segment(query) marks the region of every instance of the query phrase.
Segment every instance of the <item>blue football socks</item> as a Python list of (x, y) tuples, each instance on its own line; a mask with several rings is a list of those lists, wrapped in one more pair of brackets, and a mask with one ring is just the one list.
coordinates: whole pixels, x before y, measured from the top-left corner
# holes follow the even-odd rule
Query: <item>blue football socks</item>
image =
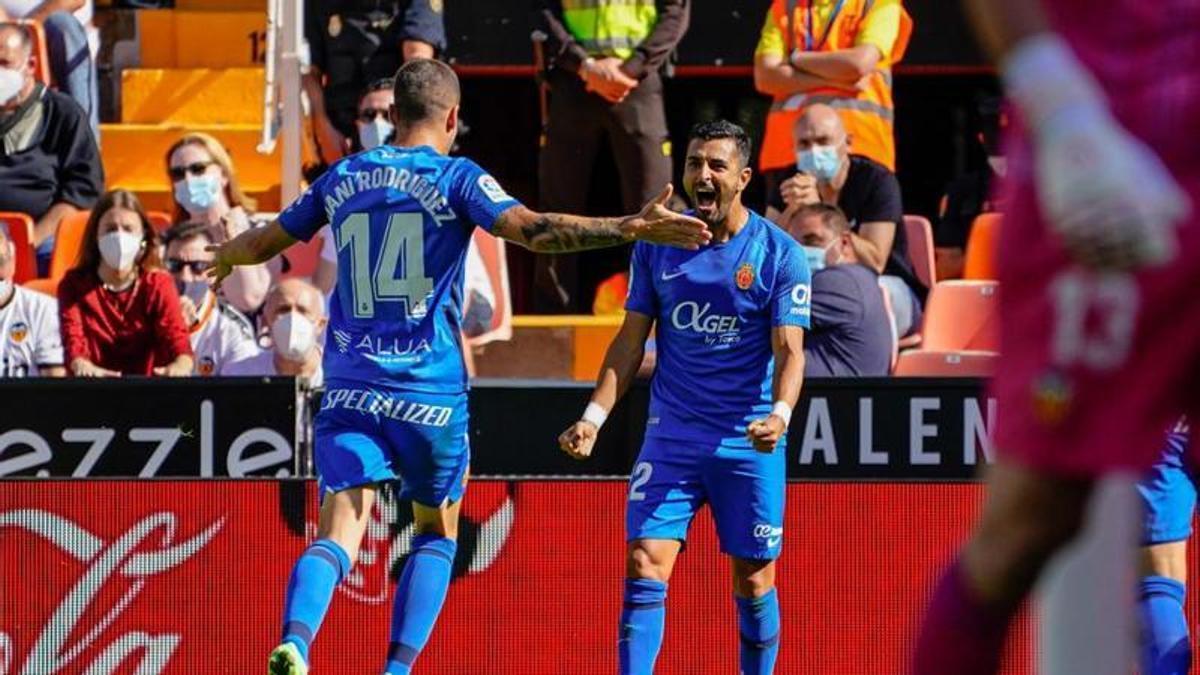
[(330, 539), (320, 539), (310, 545), (295, 564), (287, 587), (284, 612), (283, 641), (294, 643), (305, 660), (309, 661), (309, 647), (319, 628), (329, 606), (334, 590), (350, 571), (351, 562), (347, 553), (340, 545)]
[(652, 675), (663, 637), (665, 618), (665, 603), (668, 585), (661, 581), (646, 579), (626, 579), (624, 583), (624, 603), (620, 618), (618, 649), (621, 675)]
[(776, 590), (773, 589), (759, 598), (749, 598), (735, 597), (739, 620), (740, 642), (740, 663), (742, 675), (770, 675), (773, 671), (778, 652), (780, 632), (780, 612)]
[(413, 537), (411, 550), (400, 579), (394, 602), (386, 674), (391, 675), (408, 675), (421, 649), (426, 645), (444, 602), (449, 585), (457, 546), (455, 541), (436, 534), (423, 534)]
[(1143, 675), (1187, 675), (1191, 664), (1191, 651), (1188, 626), (1184, 611), (1185, 585), (1177, 580), (1159, 576), (1149, 576), (1142, 579), (1139, 585), (1139, 615), (1142, 623), (1141, 646), (1141, 671)]

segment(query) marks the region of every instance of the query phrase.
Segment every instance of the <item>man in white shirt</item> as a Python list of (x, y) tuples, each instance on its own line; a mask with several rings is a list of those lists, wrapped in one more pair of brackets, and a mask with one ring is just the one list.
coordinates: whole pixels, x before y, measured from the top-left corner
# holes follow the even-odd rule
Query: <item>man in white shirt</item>
[(195, 355), (195, 374), (203, 376), (224, 375), (228, 365), (236, 361), (252, 358), (260, 353), (251, 323), (235, 309), (218, 299), (211, 290), (203, 272), (211, 263), (214, 255), (205, 248), (213, 243), (209, 229), (204, 223), (185, 223), (174, 227), (165, 234), (165, 263), (180, 293), (180, 302), (185, 324), (190, 327), (190, 342)]
[(270, 290), (264, 305), (263, 324), (269, 327), (272, 344), (272, 349), (253, 357), (232, 363), (223, 371), (225, 375), (255, 376), (288, 375), (305, 379), (312, 388), (323, 386), (322, 355), (320, 339), (327, 321), (323, 294), (314, 285), (300, 279), (292, 278), (282, 281)]
[(55, 86), (75, 100), (86, 113), (95, 138), (99, 141), (99, 100), (96, 61), (99, 45), (99, 33), (92, 24), (93, 0), (0, 0), (0, 21), (24, 19), (35, 20), (42, 24), (46, 37), (47, 54)]
[(16, 286), (13, 282), (15, 267), (15, 250), (4, 224), (0, 222), (0, 378), (48, 376), (61, 377), (65, 375), (63, 351), (59, 326), (57, 301), (50, 296)]

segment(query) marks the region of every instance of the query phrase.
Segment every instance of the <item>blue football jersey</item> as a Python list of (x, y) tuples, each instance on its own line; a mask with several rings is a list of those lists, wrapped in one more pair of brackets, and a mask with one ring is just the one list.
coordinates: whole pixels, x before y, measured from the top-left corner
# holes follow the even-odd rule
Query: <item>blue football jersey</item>
[(502, 212), (518, 204), (497, 182), (470, 159), (442, 155), (429, 147), (404, 148), (386, 145), (338, 161), (278, 218), (290, 236), (306, 241), (328, 223), (337, 246), (338, 276), (331, 304), (323, 362), (325, 377), (432, 393), (465, 392), (467, 381), (460, 340), (464, 259), (476, 224), (489, 230)]
[(647, 436), (751, 448), (745, 434), (747, 423), (769, 413), (772, 403), (773, 354), (770, 334), (774, 326), (791, 325), (808, 328), (810, 320), (810, 273), (802, 248), (790, 236), (752, 211), (744, 228), (728, 241), (692, 251), (637, 242), (633, 252), (626, 309), (654, 317), (658, 365), (652, 380)]

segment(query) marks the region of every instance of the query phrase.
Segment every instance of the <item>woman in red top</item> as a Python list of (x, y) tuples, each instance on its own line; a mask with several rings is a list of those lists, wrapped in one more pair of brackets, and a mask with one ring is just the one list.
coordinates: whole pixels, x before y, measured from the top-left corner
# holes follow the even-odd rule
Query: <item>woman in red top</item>
[(58, 288), (63, 343), (70, 370), (75, 376), (102, 377), (135, 375), (186, 376), (192, 373), (193, 361), (187, 328), (183, 323), (178, 294), (171, 277), (161, 269), (157, 236), (137, 198), (129, 191), (115, 190), (104, 195), (93, 210), (87, 224), (77, 265), (64, 276)]

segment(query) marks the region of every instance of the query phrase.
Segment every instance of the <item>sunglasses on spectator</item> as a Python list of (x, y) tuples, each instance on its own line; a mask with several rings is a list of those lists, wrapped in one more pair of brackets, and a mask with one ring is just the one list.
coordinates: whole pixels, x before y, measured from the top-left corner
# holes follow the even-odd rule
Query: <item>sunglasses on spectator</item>
[(196, 162), (182, 166), (168, 168), (168, 174), (173, 181), (183, 180), (189, 174), (193, 176), (200, 176), (204, 174), (209, 166), (215, 163), (211, 161), (206, 162)]
[(385, 107), (380, 109), (370, 109), (364, 110), (359, 113), (358, 118), (363, 123), (368, 124), (372, 123), (375, 119), (382, 116), (386, 122), (389, 112)]
[(193, 260), (185, 260), (177, 258), (168, 258), (166, 261), (166, 266), (169, 272), (173, 274), (181, 272), (186, 267), (194, 274), (198, 275), (202, 273), (211, 266), (211, 262), (207, 261)]

